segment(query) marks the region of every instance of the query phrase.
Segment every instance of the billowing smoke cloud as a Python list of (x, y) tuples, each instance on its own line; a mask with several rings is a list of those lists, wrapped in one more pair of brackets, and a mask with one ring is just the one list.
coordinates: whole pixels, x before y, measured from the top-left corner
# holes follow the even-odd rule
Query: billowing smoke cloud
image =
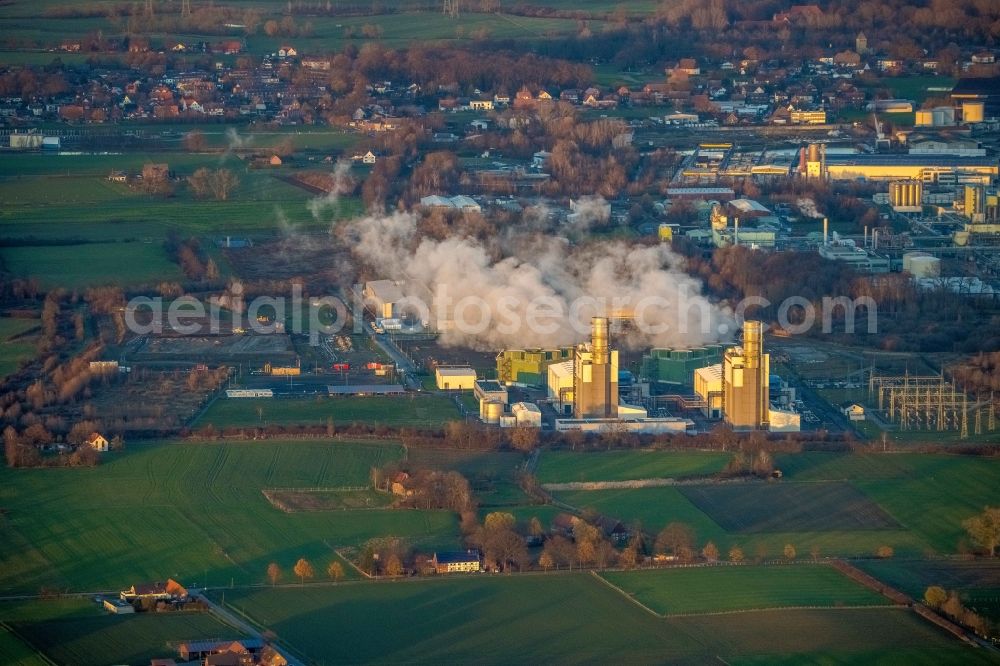
[(441, 344), (486, 350), (516, 347), (547, 347), (573, 344), (587, 339), (591, 316), (633, 317), (624, 339), (626, 346), (691, 346), (727, 338), (735, 329), (731, 315), (702, 296), (700, 283), (682, 271), (680, 258), (663, 245), (642, 246), (616, 242), (575, 246), (551, 236), (526, 235), (516, 242), (504, 241), (502, 250), (466, 237), (455, 236), (440, 240), (418, 237), (416, 216), (403, 213), (355, 220), (344, 228), (357, 258), (387, 278), (400, 281), (409, 307), (441, 331)]
[(814, 201), (809, 198), (799, 198), (795, 203), (802, 214), (810, 218), (818, 219), (824, 217), (818, 210)]
[(595, 226), (605, 225), (609, 221), (611, 212), (610, 205), (602, 196), (585, 196), (575, 200), (571, 200), (570, 206), (571, 212), (566, 219), (574, 229), (581, 231), (588, 230)]

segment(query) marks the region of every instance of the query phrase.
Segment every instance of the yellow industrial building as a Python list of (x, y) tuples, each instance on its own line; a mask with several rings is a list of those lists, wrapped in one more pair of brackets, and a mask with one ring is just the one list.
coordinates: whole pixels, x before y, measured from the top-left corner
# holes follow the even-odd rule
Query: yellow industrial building
[(860, 153), (840, 154), (828, 153), (823, 144), (811, 144), (800, 152), (798, 172), (807, 178), (827, 180), (889, 180), (921, 181), (925, 184), (988, 184), (1000, 174), (1000, 168), (996, 159), (938, 154), (864, 154)]
[(576, 346), (574, 358), (574, 419), (587, 419), (616, 418), (618, 414), (619, 395), (618, 390), (618, 351), (609, 349), (610, 335), (610, 321), (604, 317), (594, 317), (591, 322), (592, 326), (591, 342)]
[(476, 373), (473, 368), (465, 366), (438, 366), (435, 370), (436, 385), (439, 390), (473, 390), (476, 380)]
[(723, 411), (725, 422), (735, 429), (768, 429), (769, 393), (769, 354), (763, 353), (763, 324), (759, 321), (748, 321), (744, 323), (742, 347), (733, 347), (726, 350), (723, 358), (722, 371)]

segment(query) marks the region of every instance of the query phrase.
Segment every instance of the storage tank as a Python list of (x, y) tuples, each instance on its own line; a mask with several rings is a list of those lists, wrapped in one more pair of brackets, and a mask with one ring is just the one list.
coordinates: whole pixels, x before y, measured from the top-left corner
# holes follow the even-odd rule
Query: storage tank
[(940, 276), (940, 258), (927, 255), (915, 257), (911, 259), (909, 272), (916, 278), (934, 278)]
[(933, 116), (933, 126), (949, 126), (954, 125), (954, 108), (950, 107), (937, 107), (932, 110)]
[(485, 418), (483, 419), (486, 424), (498, 425), (503, 414), (504, 406), (502, 402), (490, 400), (485, 403)]
[(927, 253), (922, 251), (911, 251), (903, 254), (902, 261), (902, 267), (904, 271), (912, 273), (912, 263), (914, 259), (921, 257), (927, 257), (932, 256)]
[(965, 101), (962, 105), (962, 115), (964, 123), (976, 123), (984, 121), (984, 102), (980, 101)]
[(513, 428), (517, 426), (517, 420), (515, 416), (505, 414), (500, 417), (499, 424), (501, 428)]
[(915, 126), (924, 127), (933, 126), (934, 120), (933, 112), (929, 110), (919, 110), (915, 112)]

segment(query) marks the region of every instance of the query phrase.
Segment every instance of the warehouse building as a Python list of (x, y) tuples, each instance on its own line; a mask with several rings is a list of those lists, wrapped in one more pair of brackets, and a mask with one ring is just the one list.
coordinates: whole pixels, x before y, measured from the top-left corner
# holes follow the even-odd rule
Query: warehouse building
[(473, 390), (476, 379), (476, 373), (473, 368), (466, 366), (438, 366), (435, 370), (436, 387), (440, 390)]

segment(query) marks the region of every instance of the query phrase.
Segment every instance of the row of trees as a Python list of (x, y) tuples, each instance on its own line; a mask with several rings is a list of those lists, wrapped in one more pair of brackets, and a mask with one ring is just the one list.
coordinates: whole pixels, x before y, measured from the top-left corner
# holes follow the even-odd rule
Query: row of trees
[[(300, 580), (300, 584), (304, 584), (305, 581), (313, 579), (316, 575), (315, 568), (309, 560), (303, 557), (298, 560), (293, 567), (292, 572)], [(345, 575), (345, 571), (343, 566), (339, 560), (334, 559), (327, 565), (326, 574), (332, 581), (337, 582), (343, 579)], [(285, 574), (279, 564), (275, 562), (270, 562), (265, 573), (272, 586), (277, 585), (283, 578)]]

